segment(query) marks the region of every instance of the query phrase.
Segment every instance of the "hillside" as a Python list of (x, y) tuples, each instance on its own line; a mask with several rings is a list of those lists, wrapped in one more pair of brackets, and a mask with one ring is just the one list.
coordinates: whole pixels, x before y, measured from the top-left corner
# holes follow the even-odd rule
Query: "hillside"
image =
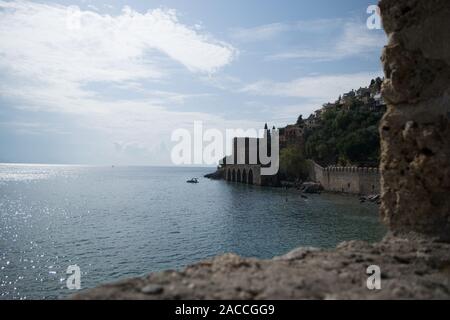
[(378, 78), (372, 80), (368, 87), (361, 88), (345, 93), (334, 102), (325, 104), (306, 119), (300, 115), (296, 123), (280, 129), (280, 172), (283, 179), (293, 180), (305, 178), (306, 172), (304, 159), (312, 159), (323, 166), (335, 165), (346, 166), (365, 166), (374, 167), (378, 166), (380, 158), (380, 139), (378, 128), (381, 119), (387, 108), (380, 94), (382, 79)]

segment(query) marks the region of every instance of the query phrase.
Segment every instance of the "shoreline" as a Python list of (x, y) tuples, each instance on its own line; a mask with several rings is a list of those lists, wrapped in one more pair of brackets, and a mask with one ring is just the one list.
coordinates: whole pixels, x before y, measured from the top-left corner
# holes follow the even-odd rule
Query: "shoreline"
[[(361, 203), (368, 202), (380, 205), (380, 194), (377, 193), (373, 194), (358, 194), (333, 190), (325, 190), (321, 184), (317, 182), (312, 181), (308, 181), (300, 183), (293, 182), (287, 181), (280, 181), (280, 185), (261, 185), (258, 187), (267, 188), (282, 189), (289, 190), (294, 189), (294, 191), (298, 191), (299, 195), (303, 197), (307, 197), (307, 195), (314, 194), (320, 195), (322, 192), (332, 194), (350, 196), (354, 197), (358, 197)], [(221, 180), (226, 182), (230, 182), (228, 181), (223, 178), (223, 174), (220, 170), (216, 170), (215, 172), (203, 175), (205, 179), (206, 178), (212, 180)], [(313, 188), (305, 192), (305, 186), (313, 186)], [(241, 184), (243, 183), (237, 182), (231, 182), (232, 183)]]

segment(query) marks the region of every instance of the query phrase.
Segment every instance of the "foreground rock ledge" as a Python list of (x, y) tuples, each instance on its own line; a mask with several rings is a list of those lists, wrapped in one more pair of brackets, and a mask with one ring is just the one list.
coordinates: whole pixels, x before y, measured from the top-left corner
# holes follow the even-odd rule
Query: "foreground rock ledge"
[[(134, 278), (86, 290), (71, 297), (73, 299), (409, 299), (450, 299), (450, 244), (417, 238), (409, 239), (388, 236), (382, 241), (373, 245), (360, 241), (351, 241), (342, 243), (334, 250), (330, 251), (311, 248), (299, 248), (283, 256), (268, 260), (261, 260), (249, 258), (243, 258), (233, 254), (227, 254), (189, 266), (181, 271), (166, 271), (139, 278)], [(381, 290), (368, 290), (366, 286), (367, 275), (366, 268), (373, 263), (381, 267)]]

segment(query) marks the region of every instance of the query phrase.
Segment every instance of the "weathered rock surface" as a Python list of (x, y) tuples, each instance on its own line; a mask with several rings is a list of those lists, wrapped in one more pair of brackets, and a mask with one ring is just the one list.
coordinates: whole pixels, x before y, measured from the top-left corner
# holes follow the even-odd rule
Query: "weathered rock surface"
[(381, 212), (383, 218), (393, 232), (406, 232), (413, 231), (438, 237), (443, 240), (450, 241), (450, 0), (432, 0), (428, 1), (414, 0), (381, 0), (380, 5), (384, 27), (389, 37), (389, 42), (384, 51), (382, 59), (386, 78), (383, 84), (382, 93), (389, 106), (380, 126), (381, 138), (382, 203)]
[[(450, 244), (435, 242), (429, 239), (403, 239), (389, 236), (379, 243), (371, 244), (359, 241), (344, 242), (334, 250), (321, 250), (313, 248), (299, 248), (283, 256), (268, 260), (244, 258), (231, 254), (221, 256), (192, 265), (181, 271), (166, 271), (102, 286), (76, 294), (72, 299), (410, 299), (450, 299)], [(369, 290), (366, 285), (367, 277), (366, 270), (368, 266), (376, 264), (381, 268), (381, 290)]]

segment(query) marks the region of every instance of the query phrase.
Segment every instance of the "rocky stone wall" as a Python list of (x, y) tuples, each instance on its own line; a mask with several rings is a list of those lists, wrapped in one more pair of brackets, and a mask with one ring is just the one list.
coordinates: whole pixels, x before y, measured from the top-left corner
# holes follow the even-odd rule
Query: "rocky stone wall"
[(330, 167), (324, 168), (313, 161), (309, 161), (310, 165), (310, 176), (314, 181), (319, 182), (326, 191), (339, 192), (362, 195), (379, 194), (380, 190), (380, 174), (377, 168), (345, 167)]
[(380, 127), (381, 139), (382, 203), (381, 216), (393, 232), (403, 233), (412, 231), (440, 238), (441, 240), (450, 241), (450, 0), (381, 0), (380, 6), (384, 28), (389, 38), (388, 44), (383, 51), (382, 59), (385, 75), (382, 93), (388, 107)]

